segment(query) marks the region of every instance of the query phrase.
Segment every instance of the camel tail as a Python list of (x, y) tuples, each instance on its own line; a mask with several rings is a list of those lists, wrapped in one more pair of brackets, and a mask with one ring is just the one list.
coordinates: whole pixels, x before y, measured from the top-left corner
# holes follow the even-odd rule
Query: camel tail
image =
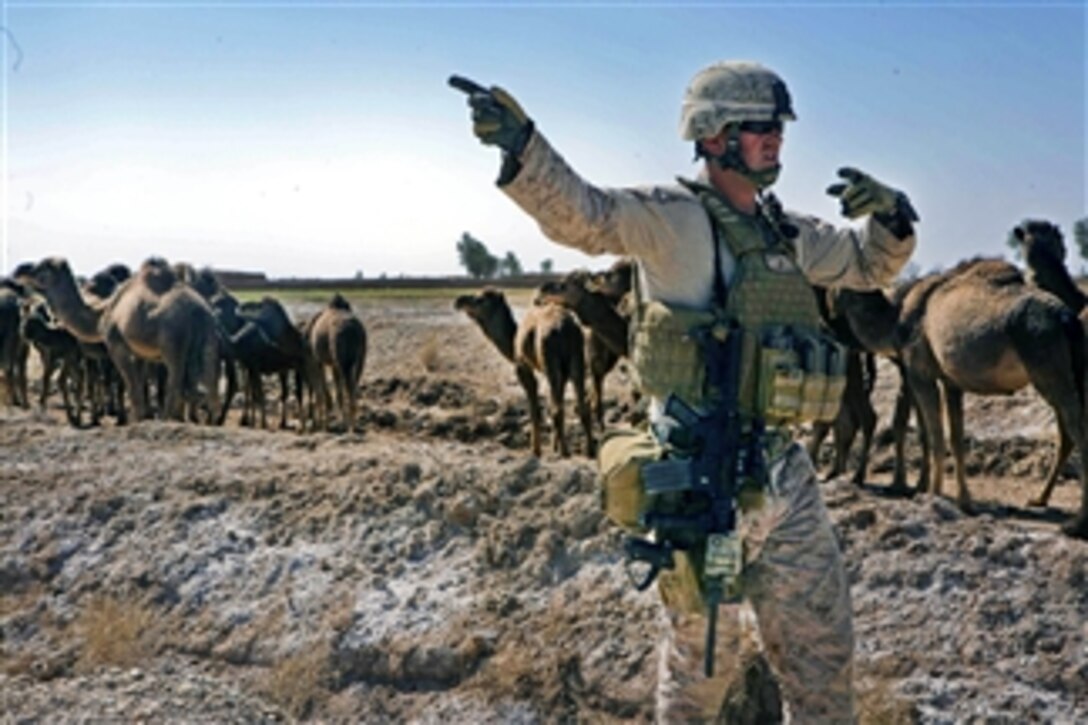
[(334, 355), (336, 363), (343, 374), (347, 384), (353, 388), (357, 385), (361, 376), (366, 354), (366, 335), (365, 328), (360, 324), (346, 324), (334, 338)]

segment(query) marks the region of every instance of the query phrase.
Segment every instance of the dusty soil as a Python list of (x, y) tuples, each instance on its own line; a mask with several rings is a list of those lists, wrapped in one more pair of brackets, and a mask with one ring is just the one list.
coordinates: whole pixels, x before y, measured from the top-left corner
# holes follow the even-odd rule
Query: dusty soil
[[(525, 405), (512, 369), (446, 301), (357, 306), (370, 332), (362, 433), (310, 434), (242, 429), (235, 414), (223, 429), (157, 422), (76, 431), (58, 411), (0, 410), (0, 720), (7, 723), (82, 720), (259, 722), (304, 719), (331, 721), (505, 722), (650, 720), (652, 716), (659, 609), (654, 593), (637, 593), (626, 579), (617, 533), (598, 512), (594, 466), (585, 458), (529, 457)], [(1071, 462), (1047, 510), (1025, 508), (1053, 457), (1053, 418), (1032, 392), (999, 399), (968, 398), (969, 480), (981, 514), (965, 517), (946, 498), (886, 496), (893, 456), (886, 426), (897, 380), (883, 364), (877, 397), (882, 429), (865, 487), (831, 480), (823, 490), (849, 563), (857, 634), (857, 689), (863, 722), (1088, 722), (1088, 544), (1062, 537), (1057, 525), (1079, 505), (1078, 461)], [(635, 412), (622, 371), (609, 379), (609, 420), (628, 421)], [(575, 416), (568, 413), (576, 451), (584, 445)]]

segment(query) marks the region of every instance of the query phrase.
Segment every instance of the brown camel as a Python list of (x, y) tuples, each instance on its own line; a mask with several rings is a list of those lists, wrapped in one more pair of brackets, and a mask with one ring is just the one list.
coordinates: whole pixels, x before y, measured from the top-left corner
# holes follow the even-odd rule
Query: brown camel
[(24, 304), (24, 312), (20, 329), (25, 340), (35, 348), (41, 361), (42, 371), (39, 405), (42, 410), (46, 409), (53, 371), (59, 368), (58, 383), (68, 421), (78, 428), (82, 423), (84, 360), (77, 340), (69, 331), (54, 324), (44, 300), (38, 299)]
[(209, 416), (213, 419), (219, 411), (218, 375), (220, 342), (211, 308), (195, 291), (178, 281), (170, 267), (162, 260), (150, 259), (143, 264), (136, 275), (122, 283), (108, 299), (94, 307), (81, 297), (67, 262), (60, 258), (47, 258), (34, 267), (30, 275), (34, 285), (45, 295), (58, 320), (82, 342), (105, 342), (111, 359), (122, 375), (137, 419), (148, 418), (150, 410), (146, 396), (142, 361), (162, 362), (167, 368), (167, 389), (164, 407), (166, 417), (180, 420), (185, 399), (195, 394), (198, 384), (203, 384)]
[(591, 457), (595, 454), (592, 420), (585, 392), (585, 344), (582, 330), (569, 311), (559, 305), (547, 304), (531, 307), (520, 323), (516, 323), (505, 296), (498, 289), (488, 288), (478, 294), (459, 296), (453, 306), (470, 317), (505, 358), (514, 363), (518, 379), (527, 394), (531, 421), (531, 445), (534, 456), (541, 456), (542, 413), (535, 370), (543, 373), (549, 385), (553, 431), (553, 450), (565, 458), (570, 455), (564, 424), (564, 393), (568, 381), (573, 384), (577, 408), (587, 440), (586, 454)]
[(859, 464), (852, 479), (856, 485), (864, 484), (877, 418), (871, 399), (877, 373), (874, 353), (866, 350), (851, 329), (848, 319), (834, 308), (834, 295), (825, 287), (813, 287), (821, 315), (829, 331), (847, 349), (846, 368), (846, 383), (838, 413), (833, 422), (815, 422), (807, 450), (814, 461), (818, 460), (818, 450), (829, 432), (834, 432), (834, 456), (829, 478), (837, 477), (846, 470), (848, 455), (859, 430), (863, 436)]
[[(323, 430), (329, 430), (331, 400), (326, 381), (325, 368), (331, 368), (337, 402), (345, 429), (354, 430), (358, 422), (356, 415), (359, 383), (364, 369), (367, 352), (367, 333), (362, 321), (354, 314), (350, 304), (337, 292), (327, 306), (305, 325), (304, 332), (309, 348), (308, 364), (311, 393), (311, 421), (316, 427), (316, 419), (320, 418)], [(317, 417), (313, 412), (315, 399), (317, 404)]]
[(1076, 314), (1080, 315), (1088, 305), (1088, 297), (1079, 288), (1065, 266), (1066, 249), (1060, 229), (1046, 221), (1028, 220), (1014, 229), (1014, 235), (1023, 247), (1023, 255), (1028, 267), (1028, 278), (1031, 283), (1057, 296)]
[[(1052, 295), (1030, 286), (1015, 267), (1001, 260), (972, 259), (947, 272), (921, 279), (904, 292), (894, 333), (883, 330), (884, 339), (892, 339), (905, 370), (911, 391), (920, 412), (931, 461), (929, 468), (934, 493), (941, 494), (945, 448), (940, 402), (942, 388), (956, 466), (959, 504), (969, 510), (972, 501), (965, 481), (963, 430), (963, 392), (987, 395), (1010, 394), (1031, 383), (1055, 411), (1059, 429), (1058, 453), (1042, 493), (1028, 505), (1045, 505), (1070, 450), (1076, 446), (1083, 460), (1088, 461), (1084, 403), (1085, 333), (1075, 316)], [(1082, 465), (1082, 504), (1078, 516), (1063, 528), (1070, 535), (1088, 539), (1088, 477)]]
[(0, 374), (4, 375), (8, 405), (29, 408), (27, 373), (27, 361), (29, 348), (21, 332), (22, 307), (25, 291), (19, 283), (13, 280), (0, 280)]
[(621, 296), (617, 297), (598, 291), (589, 272), (582, 270), (577, 270), (567, 274), (562, 280), (545, 283), (538, 289), (534, 298), (534, 305), (557, 304), (571, 310), (586, 329), (586, 353), (591, 383), (591, 406), (598, 425), (603, 427), (603, 390), (604, 378), (615, 366), (620, 358), (628, 356), (628, 332), (629, 316), (619, 310)]

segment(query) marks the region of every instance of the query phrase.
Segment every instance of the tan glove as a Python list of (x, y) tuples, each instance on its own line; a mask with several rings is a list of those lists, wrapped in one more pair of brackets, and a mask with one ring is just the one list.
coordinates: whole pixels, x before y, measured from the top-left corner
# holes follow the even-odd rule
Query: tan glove
[(850, 219), (855, 219), (864, 215), (873, 214), (889, 216), (899, 215), (911, 222), (918, 220), (918, 216), (906, 195), (902, 192), (887, 186), (867, 174), (851, 167), (844, 167), (838, 170), (838, 177), (845, 179), (847, 183), (837, 183), (828, 187), (827, 193), (840, 199), (843, 215)]

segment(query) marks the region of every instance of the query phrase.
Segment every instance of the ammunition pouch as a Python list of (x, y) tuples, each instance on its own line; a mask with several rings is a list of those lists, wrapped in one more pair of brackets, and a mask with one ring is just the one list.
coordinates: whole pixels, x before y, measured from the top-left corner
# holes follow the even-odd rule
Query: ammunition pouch
[(700, 346), (692, 334), (692, 329), (712, 325), (716, 318), (713, 312), (674, 307), (655, 300), (642, 303), (638, 310), (630, 344), (631, 358), (638, 380), (638, 386), (644, 394), (663, 400), (671, 393), (692, 404), (701, 404), (704, 395), (705, 363)]
[(661, 460), (665, 450), (650, 432), (632, 429), (613, 429), (605, 433), (599, 448), (598, 459), (600, 475), (600, 492), (603, 511), (609, 519), (629, 532), (643, 534), (647, 532), (642, 519), (650, 508), (650, 500), (643, 477), (643, 467), (647, 464)]
[(802, 329), (776, 325), (764, 327), (760, 337), (756, 400), (756, 412), (770, 425), (784, 425), (805, 422), (831, 422), (837, 416), (846, 382), (846, 349), (831, 337), (815, 332), (807, 332)]

